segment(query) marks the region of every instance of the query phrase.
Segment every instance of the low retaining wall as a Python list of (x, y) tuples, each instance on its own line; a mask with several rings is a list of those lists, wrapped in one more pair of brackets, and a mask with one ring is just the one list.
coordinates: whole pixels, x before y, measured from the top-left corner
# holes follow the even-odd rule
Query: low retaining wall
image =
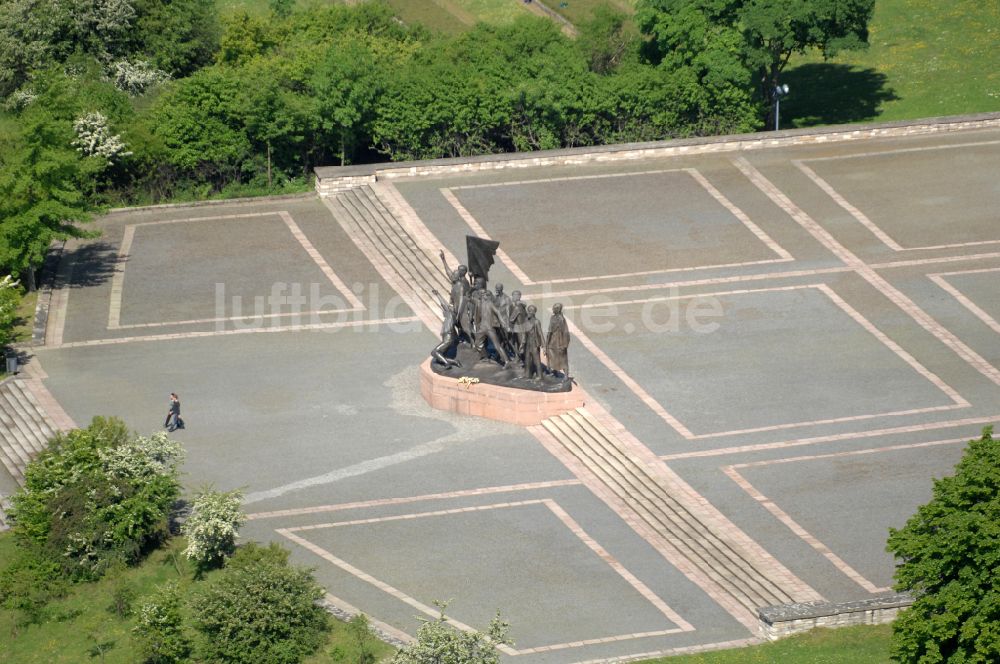
[(900, 610), (911, 605), (914, 599), (904, 593), (881, 597), (844, 603), (816, 602), (800, 603), (761, 608), (758, 612), (761, 635), (770, 640), (775, 640), (819, 627), (834, 627), (882, 624), (892, 622)]
[(316, 190), (320, 196), (328, 196), (383, 179), (442, 175), (497, 170), (636, 160), (650, 158), (745, 150), (927, 134), (984, 128), (1000, 127), (1000, 112), (885, 123), (847, 125), (675, 140), (529, 152), (497, 154), (472, 157), (338, 167), (316, 167)]
[(575, 386), (570, 392), (550, 393), (503, 387), (482, 383), (465, 385), (459, 382), (459, 375), (454, 378), (438, 374), (432, 371), (429, 358), (420, 367), (420, 390), (425, 401), (433, 408), (459, 414), (477, 416), (524, 426), (537, 425), (543, 420), (585, 406), (581, 390)]

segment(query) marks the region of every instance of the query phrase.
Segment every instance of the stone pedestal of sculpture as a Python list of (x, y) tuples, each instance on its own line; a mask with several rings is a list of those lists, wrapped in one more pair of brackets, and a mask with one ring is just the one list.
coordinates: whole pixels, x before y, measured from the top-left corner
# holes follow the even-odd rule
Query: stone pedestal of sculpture
[(447, 375), (433, 371), (431, 366), (432, 360), (428, 359), (420, 367), (420, 390), (425, 401), (433, 408), (458, 414), (478, 416), (525, 426), (539, 424), (542, 420), (585, 406), (580, 389), (572, 389), (572, 381), (565, 381), (570, 389), (562, 391), (543, 391), (510, 387), (478, 381), (462, 369), (457, 369)]

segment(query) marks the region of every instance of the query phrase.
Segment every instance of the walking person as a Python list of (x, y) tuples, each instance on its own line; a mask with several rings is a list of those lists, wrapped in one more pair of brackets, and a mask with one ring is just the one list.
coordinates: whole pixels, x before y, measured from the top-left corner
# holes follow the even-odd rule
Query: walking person
[(178, 429), (185, 429), (184, 422), (180, 415), (181, 411), (181, 407), (178, 395), (172, 392), (170, 395), (170, 405), (164, 425), (170, 433)]

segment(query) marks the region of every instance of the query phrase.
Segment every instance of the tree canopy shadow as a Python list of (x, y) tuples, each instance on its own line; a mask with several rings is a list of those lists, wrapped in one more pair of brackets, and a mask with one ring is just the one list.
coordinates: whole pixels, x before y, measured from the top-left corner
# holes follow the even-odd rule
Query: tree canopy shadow
[(790, 93), (781, 103), (782, 126), (786, 128), (868, 121), (877, 119), (883, 103), (900, 99), (891, 88), (887, 87), (888, 76), (871, 68), (862, 68), (852, 65), (820, 62), (803, 64), (786, 71), (780, 81), (789, 85)]
[(112, 278), (116, 269), (118, 257), (116, 247), (104, 241), (97, 241), (84, 243), (69, 251), (64, 251), (60, 260), (70, 262), (74, 265), (71, 281), (68, 286), (72, 288), (78, 288), (95, 286), (103, 284)]

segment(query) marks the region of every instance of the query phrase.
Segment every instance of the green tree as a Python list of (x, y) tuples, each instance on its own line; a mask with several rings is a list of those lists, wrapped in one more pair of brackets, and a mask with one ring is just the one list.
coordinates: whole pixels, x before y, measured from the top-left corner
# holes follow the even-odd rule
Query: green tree
[(321, 138), (323, 121), (318, 110), (319, 102), (313, 83), (316, 55), (313, 48), (283, 56), (275, 55), (255, 58), (232, 72), (242, 81), (242, 92), (238, 101), (240, 112), (239, 119), (251, 144), (254, 155), (263, 157), (266, 165), (266, 181), (268, 188), (272, 187), (274, 179), (273, 171), (277, 169), (279, 176), (307, 176), (313, 164), (312, 159), (315, 153), (325, 153)]
[(496, 130), (510, 125), (509, 109), (504, 99), (504, 92), (495, 78), (488, 78), (469, 67), (459, 67), (438, 58), (431, 62), (416, 60), (401, 70), (388, 82), (386, 91), (379, 103), (377, 116), (372, 125), (373, 139), (380, 150), (395, 160), (426, 159), (465, 156), (502, 152), (504, 148)]
[(613, 72), (633, 53), (637, 35), (634, 28), (630, 25), (629, 16), (625, 13), (609, 6), (601, 5), (594, 10), (590, 19), (579, 24), (579, 35), (576, 41), (578, 48), (583, 52), (591, 71), (600, 74), (607, 74)]
[(691, 68), (671, 69), (663, 66), (655, 67), (628, 63), (611, 76), (602, 78), (606, 101), (606, 128), (602, 137), (606, 143), (662, 140), (666, 138), (677, 138), (753, 131), (758, 126), (757, 109), (746, 91), (731, 86), (713, 90), (706, 87)]
[(289, 552), (274, 543), (265, 548), (251, 542), (237, 550), (217, 579), (201, 594), (193, 600), (194, 626), (203, 636), (198, 654), (208, 662), (291, 664), (314, 652), (321, 645), (329, 625), (329, 615), (315, 603), (324, 595), (309, 570), (288, 565)]
[(503, 644), (513, 645), (508, 637), (509, 624), (502, 620), (499, 612), (491, 621), (485, 633), (477, 631), (469, 632), (458, 630), (448, 624), (445, 614), (446, 604), (434, 602), (441, 610), (440, 617), (425, 621), (418, 631), (416, 641), (398, 650), (392, 659), (390, 664), (499, 664), (501, 658), (496, 646)]
[(892, 658), (899, 662), (928, 664), (942, 662), (984, 663), (1000, 661), (1000, 550), (1000, 442), (992, 438), (992, 427), (985, 427), (980, 439), (970, 441), (953, 475), (934, 481), (932, 501), (920, 507), (901, 530), (891, 529), (887, 548), (899, 561), (895, 575), (897, 590), (914, 594), (914, 604), (900, 613), (893, 625)]
[(281, 43), (283, 30), (268, 18), (250, 14), (244, 11), (224, 17), (219, 49), (216, 56), (219, 63), (229, 65), (241, 65), (256, 57), (265, 55)]
[(463, 36), (430, 43), (387, 81), (371, 130), (375, 144), (394, 160), (466, 156), (522, 149), (539, 149), (591, 143), (592, 91), (595, 86), (582, 55), (558, 30), (551, 21), (526, 16), (506, 26), (480, 24)]
[(341, 165), (349, 163), (360, 143), (369, 138), (370, 124), (374, 118), (383, 87), (383, 80), (390, 74), (390, 69), (383, 66), (365, 39), (353, 38), (331, 47), (319, 67), (314, 81), (317, 97), (319, 115), (322, 119), (322, 129), (337, 148)]
[(348, 621), (347, 630), (354, 643), (356, 658), (356, 664), (374, 664), (377, 660), (375, 647), (378, 641), (371, 627), (368, 617), (360, 612)]
[[(90, 235), (79, 224), (89, 220), (92, 212), (99, 209), (100, 194), (108, 181), (108, 175), (118, 169), (128, 150), (116, 130), (132, 114), (128, 97), (109, 83), (100, 80), (100, 69), (84, 59), (77, 75), (70, 76), (57, 68), (39, 73), (34, 81), (35, 96), (13, 118), (12, 131), (0, 133), (0, 265), (20, 277), (28, 290), (34, 289), (34, 270), (40, 265), (52, 240)], [(99, 116), (102, 122), (95, 124), (89, 121)]]
[(748, 82), (769, 113), (779, 76), (792, 54), (818, 48), (826, 58), (843, 50), (867, 47), (868, 27), (874, 8), (873, 0), (637, 0), (636, 20), (642, 32), (650, 38), (649, 46), (655, 60), (667, 62), (671, 66), (694, 66), (702, 77), (715, 77), (736, 84)]
[(13, 341), (13, 329), (17, 319), (17, 311), (21, 298), (19, 284), (8, 275), (0, 279), (0, 351), (6, 345)]
[(43, 65), (52, 57), (53, 43), (57, 38), (61, 22), (58, 16), (46, 11), (39, 11), (39, 4), (33, 0), (12, 0), (0, 4), (0, 97), (5, 97), (24, 85), (29, 79), (32, 72)]
[(76, 137), (71, 120), (62, 118), (42, 103), (33, 103), (21, 118), (21, 125), (15, 133), (0, 137), (0, 264), (22, 278), (29, 291), (35, 288), (34, 272), (41, 263), (52, 240), (87, 235), (78, 225), (89, 220), (94, 206), (85, 193), (89, 186), (88, 179), (94, 178), (105, 169), (106, 163), (99, 157), (82, 155), (72, 146)]
[(134, 40), (131, 51), (150, 61), (154, 67), (176, 77), (186, 76), (211, 63), (218, 49), (221, 30), (217, 9), (213, 0), (134, 0), (136, 14)]
[(252, 153), (252, 146), (241, 118), (239, 101), (243, 93), (242, 82), (235, 73), (222, 68), (213, 67), (204, 69), (187, 78), (174, 82), (169, 90), (158, 99), (145, 120), (151, 125), (151, 132), (163, 146), (163, 160), (181, 176), (208, 183), (217, 191), (230, 182), (239, 182), (242, 176), (244, 163)]

